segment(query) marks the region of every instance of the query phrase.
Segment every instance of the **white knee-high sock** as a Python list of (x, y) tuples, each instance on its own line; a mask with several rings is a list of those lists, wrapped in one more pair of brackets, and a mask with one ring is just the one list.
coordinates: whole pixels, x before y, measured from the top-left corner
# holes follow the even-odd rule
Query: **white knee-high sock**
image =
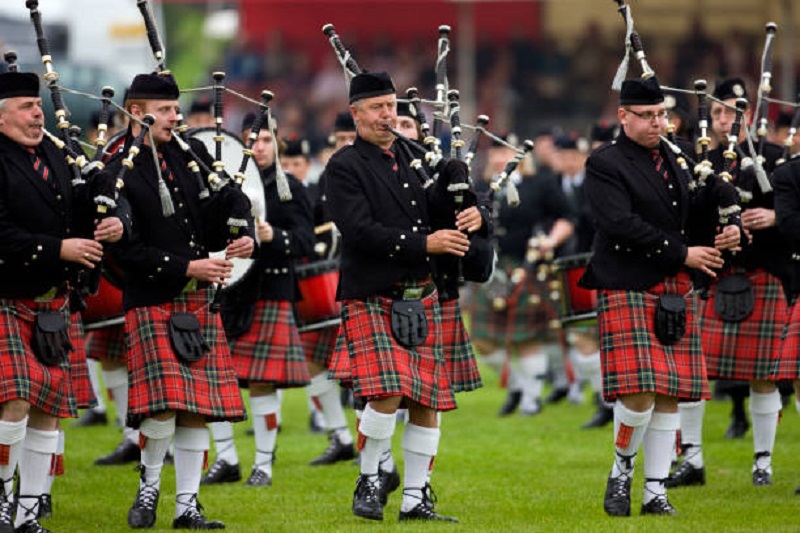
[(599, 351), (589, 355), (576, 353), (575, 358), (575, 365), (578, 370), (581, 377), (587, 381), (595, 392), (602, 395), (603, 390), (602, 387), (601, 361)]
[(782, 406), (778, 389), (768, 393), (757, 393), (750, 389), (750, 409), (752, 421), (754, 450), (757, 456), (753, 469), (757, 468), (771, 472), (771, 455), (773, 451), (779, 415)]
[(176, 482), (176, 503), (175, 518), (179, 517), (190, 508), (196, 508), (197, 504), (196, 498), (199, 490), (203, 467), (209, 447), (209, 429), (202, 427), (184, 427), (178, 426), (175, 430), (175, 449), (174, 458)]
[(705, 409), (705, 400), (701, 400), (696, 402), (680, 402), (679, 407), (681, 439), (681, 445), (685, 452), (685, 460), (695, 467), (700, 468), (704, 466), (704, 462), (702, 448), (702, 436), (703, 420)]
[(650, 421), (653, 411), (653, 407), (643, 412), (637, 412), (629, 409), (618, 399), (614, 407), (615, 459), (611, 476), (616, 477), (623, 474), (631, 477), (634, 467), (635, 457), (642, 442), (647, 426)]
[(144, 473), (140, 480), (140, 489), (146, 485), (160, 490), (160, 476), (163, 466), (163, 462), (176, 430), (176, 418), (172, 418), (162, 421), (152, 418), (148, 418), (141, 422), (140, 433), (144, 439), (141, 455), (141, 464), (144, 469)]
[(339, 392), (336, 385), (332, 380), (328, 379), (328, 373), (325, 371), (313, 377), (310, 384), (306, 388), (309, 395), (317, 399), (319, 403), (326, 426), (342, 444), (352, 444), (353, 439), (348, 427), (344, 410), (341, 404)]
[(97, 406), (92, 409), (99, 412), (106, 412), (107, 408), (105, 403), (100, 385), (99, 376), (99, 372), (101, 365), (99, 361), (92, 359), (88, 359), (86, 361), (90, 382), (97, 401)]
[(645, 484), (643, 501), (644, 505), (656, 497), (662, 497), (666, 495), (665, 481), (668, 476), (672, 457), (672, 451), (675, 445), (675, 435), (680, 423), (680, 415), (676, 413), (653, 412), (643, 438)]
[(360, 471), (362, 475), (377, 476), (379, 467), (379, 461), (382, 453), (387, 447), (387, 442), (391, 445), (391, 438), (395, 429), (395, 413), (384, 414), (375, 410), (368, 403), (362, 413), (359, 429), (359, 433), (364, 436), (361, 452)]
[(498, 349), (487, 355), (481, 355), (480, 361), (487, 365), (499, 375), (502, 371), (503, 366), (505, 363), (506, 358), (506, 354), (504, 349)]
[(103, 370), (103, 376), (106, 387), (114, 401), (116, 406), (117, 418), (120, 422), (122, 426), (126, 425), (128, 398), (128, 375), (126, 367), (122, 367), (111, 370)]
[(52, 456), (56, 453), (59, 436), (58, 430), (41, 430), (28, 427), (26, 431), (21, 457), (19, 462), (20, 480), (20, 488), (15, 527), (19, 527), (24, 523), (36, 519), (38, 512), (39, 503), (45, 481), (51, 465)]
[(13, 481), (14, 473), (18, 465), (23, 449), (23, 442), (25, 438), (28, 418), (27, 417), (17, 422), (12, 422), (0, 421), (0, 480), (3, 484), (3, 489), (6, 496), (13, 494)]
[(405, 426), (402, 445), (404, 453), (404, 480), (403, 497), (401, 511), (409, 511), (415, 507), (423, 501), (423, 493), (427, 480), (429, 467), (437, 452), (440, 435), (440, 428), (428, 428), (409, 423)]
[(52, 487), (55, 477), (64, 474), (64, 464), (65, 434), (63, 430), (59, 428), (59, 437), (56, 452), (53, 456), (51, 462), (51, 466), (47, 477), (43, 487), (43, 494), (51, 494)]
[(238, 454), (235, 446), (234, 437), (233, 424), (229, 422), (216, 422), (208, 424), (215, 443), (216, 456), (216, 460), (222, 460), (231, 465), (235, 465), (239, 464)]
[(545, 353), (542, 352), (534, 354), (527, 354), (523, 357), (519, 357), (519, 366), (523, 382), (522, 391), (521, 409), (532, 407), (535, 402), (541, 398), (544, 379), (548, 368), (548, 359)]
[(250, 398), (255, 435), (256, 450), (254, 467), (272, 477), (272, 466), (277, 435), (278, 423), (278, 413), (280, 402), (276, 393)]

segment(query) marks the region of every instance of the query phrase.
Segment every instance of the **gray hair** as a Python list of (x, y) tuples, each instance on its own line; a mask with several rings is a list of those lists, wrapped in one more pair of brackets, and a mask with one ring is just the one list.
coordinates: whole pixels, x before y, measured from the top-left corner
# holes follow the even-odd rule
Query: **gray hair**
[(0, 111), (5, 111), (7, 102), (7, 99), (0, 99)]

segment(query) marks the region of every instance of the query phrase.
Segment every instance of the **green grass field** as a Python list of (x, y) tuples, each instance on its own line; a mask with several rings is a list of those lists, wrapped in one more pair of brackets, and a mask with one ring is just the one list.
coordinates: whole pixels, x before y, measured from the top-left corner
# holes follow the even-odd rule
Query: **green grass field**
[[(794, 496), (794, 487), (800, 483), (800, 465), (797, 456), (800, 433), (800, 418), (792, 404), (783, 414), (774, 455), (774, 486), (754, 488), (751, 484), (752, 439), (750, 431), (744, 439), (731, 441), (722, 438), (728, 423), (729, 403), (713, 401), (707, 407), (704, 451), (707, 467), (707, 486), (672, 490), (669, 497), (679, 512), (677, 517), (640, 517), (643, 460), (639, 457), (633, 492), (634, 517), (610, 519), (603, 513), (602, 498), (612, 459), (612, 429), (579, 430), (594, 410), (588, 401), (580, 407), (565, 403), (547, 407), (537, 417), (499, 419), (495, 413), (505, 395), (490, 372), (485, 372), (486, 388), (459, 396), (459, 409), (443, 416), (443, 435), (432, 484), (439, 496), (437, 510), (460, 519), (460, 524), (398, 523), (400, 492), (391, 495), (383, 524), (356, 518), (349, 511), (358, 468), (350, 463), (326, 467), (311, 467), (306, 464), (326, 447), (325, 436), (309, 435), (305, 391), (292, 389), (284, 395), (283, 420), (272, 487), (252, 488), (240, 484), (202, 488), (200, 496), (209, 518), (225, 521), (228, 532), (357, 531), (490, 531), (501, 532), (544, 531), (652, 531), (656, 532), (699, 531), (799, 531), (800, 496)], [(113, 449), (122, 435), (116, 427), (67, 428), (66, 475), (56, 480), (53, 491), (54, 516), (43, 523), (55, 532), (127, 531), (126, 513), (135, 495), (138, 478), (132, 467), (94, 467), (93, 460)], [(170, 530), (174, 509), (174, 469), (165, 467), (157, 531)], [(237, 425), (237, 444), (245, 479), (253, 465), (254, 439), (244, 434), (250, 422)], [(399, 427), (394, 439), (395, 456), (402, 467)]]

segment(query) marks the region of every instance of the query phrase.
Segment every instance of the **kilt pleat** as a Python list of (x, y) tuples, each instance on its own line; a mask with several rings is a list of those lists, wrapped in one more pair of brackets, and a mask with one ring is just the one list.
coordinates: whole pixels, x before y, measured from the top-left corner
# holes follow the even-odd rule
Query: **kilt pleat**
[(111, 361), (125, 364), (126, 360), (126, 347), (125, 328), (124, 324), (119, 324), (89, 331), (86, 335), (86, 357), (100, 361)]
[[(545, 342), (554, 340), (559, 326), (559, 303), (551, 297), (551, 292), (548, 287), (553, 278), (544, 267), (541, 272), (529, 273), (518, 283), (512, 283), (514, 269), (505, 268), (505, 282), (493, 281), (476, 286), (472, 307), (471, 328), (470, 334), (473, 339), (488, 340), (499, 344), (518, 343), (532, 341)], [(495, 308), (494, 303), (497, 298), (504, 300), (504, 307), (500, 309)]]
[[(600, 340), (604, 396), (607, 401), (612, 401), (621, 396), (640, 393), (653, 393), (688, 400), (706, 399), (710, 397), (704, 359), (701, 348), (699, 325), (696, 319), (695, 298), (688, 276), (681, 274), (676, 278), (669, 278), (645, 291), (603, 290), (598, 293), (598, 321)], [(683, 294), (686, 305), (687, 331), (683, 338), (673, 345), (665, 346), (657, 338), (654, 330), (655, 312), (660, 294)]]
[(69, 353), (70, 367), (70, 375), (72, 383), (73, 392), (76, 402), (77, 408), (89, 408), (97, 405), (97, 400), (90, 380), (86, 356), (85, 338), (82, 321), (80, 313), (71, 313), (70, 320), (69, 336), (74, 349)]
[(60, 418), (77, 417), (78, 413), (70, 376), (70, 357), (57, 366), (48, 366), (41, 364), (32, 351), (30, 343), (33, 332), (35, 313), (43, 311), (60, 311), (65, 319), (69, 320), (65, 297), (60, 297), (47, 302), (35, 302), (31, 300), (12, 300), (0, 299), (0, 403), (18, 399), (24, 400), (48, 414)]
[(439, 411), (451, 410), (456, 407), (454, 395), (450, 387), (441, 341), (441, 312), (435, 294), (423, 299), (429, 327), (429, 335), (422, 345), (411, 348), (402, 347), (391, 334), (390, 317), (391, 299), (383, 297), (373, 297), (357, 300), (344, 300), (342, 307), (342, 336), (346, 349), (335, 350), (331, 368), (331, 378), (353, 382), (354, 395), (368, 400), (391, 396), (401, 396)]
[[(246, 418), (245, 411), (219, 314), (210, 312), (211, 288), (182, 294), (171, 302), (162, 305), (136, 308), (127, 311), (125, 323), (129, 346), (128, 353), (129, 392), (128, 425), (137, 428), (143, 419), (166, 411), (188, 412), (204, 416), (207, 421), (240, 421)], [(211, 349), (202, 359), (193, 363), (184, 363), (178, 360), (171, 347), (168, 332), (169, 316), (175, 312), (194, 313), (200, 322), (202, 335)]]
[(781, 348), (777, 351), (775, 359), (773, 361), (773, 370), (771, 378), (777, 381), (785, 379), (790, 380), (800, 379), (800, 305), (796, 299), (792, 306), (788, 308), (787, 312), (788, 318), (785, 328)]
[(306, 361), (316, 363), (327, 368), (330, 364), (331, 358), (336, 347), (340, 326), (336, 326), (328, 327), (306, 332), (300, 334)]
[(441, 303), (442, 321), (442, 342), (445, 360), (447, 365), (448, 375), (453, 392), (463, 392), (475, 390), (483, 386), (479, 370), (476, 361), (476, 354), (464, 324), (458, 300), (453, 299)]
[(720, 275), (745, 274), (750, 281), (755, 297), (755, 303), (752, 315), (740, 322), (724, 322), (715, 311), (716, 283), (711, 286), (701, 321), (702, 341), (709, 379), (734, 379), (738, 380), (769, 379), (774, 372), (774, 361), (778, 356), (787, 316), (786, 303), (781, 283), (776, 277), (761, 269), (746, 271), (740, 267), (730, 267)]
[(249, 330), (229, 343), (236, 374), (240, 381), (271, 383), (280, 388), (302, 387), (309, 383), (310, 378), (299, 334), (296, 327), (292, 305), (290, 301), (260, 300), (255, 303), (255, 312), (252, 324)]

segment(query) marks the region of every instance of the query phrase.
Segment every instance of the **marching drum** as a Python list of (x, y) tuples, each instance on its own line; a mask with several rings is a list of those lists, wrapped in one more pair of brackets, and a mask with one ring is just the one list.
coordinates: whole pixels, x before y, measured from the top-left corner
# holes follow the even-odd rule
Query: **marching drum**
[[(252, 205), (252, 213), (254, 217), (262, 221), (266, 220), (266, 205), (264, 187), (256, 163), (251, 158), (244, 173), (246, 177), (242, 185), (242, 190), (248, 197)], [(228, 174), (232, 176), (240, 167), (243, 157), (244, 143), (232, 133), (223, 130), (222, 153), (222, 161)], [(211, 127), (189, 129), (188, 133), (189, 137), (202, 141), (211, 155), (215, 153), (215, 144), (216, 128)], [(234, 265), (232, 273), (228, 283), (222, 290), (232, 287), (246, 275), (254, 263), (253, 259), (234, 258), (232, 261)], [(210, 253), (211, 258), (224, 258), (225, 251)]]
[(340, 324), (340, 315), (341, 303), (336, 300), (336, 293), (339, 277), (339, 259), (329, 259), (327, 260), (295, 265), (295, 271), (301, 294), (302, 300), (295, 303), (295, 311), (298, 328), (301, 333)]
[(578, 282), (585, 271), (591, 257), (591, 253), (581, 254), (557, 258), (555, 262), (559, 277), (561, 294), (561, 319), (562, 325), (586, 325), (595, 324), (597, 317), (597, 291), (579, 287)]
[(101, 275), (97, 293), (87, 296), (85, 300), (86, 307), (81, 314), (84, 324), (84, 330), (89, 331), (111, 326), (120, 325), (124, 323), (124, 315), (122, 299), (122, 291), (119, 287), (114, 285), (105, 275)]

